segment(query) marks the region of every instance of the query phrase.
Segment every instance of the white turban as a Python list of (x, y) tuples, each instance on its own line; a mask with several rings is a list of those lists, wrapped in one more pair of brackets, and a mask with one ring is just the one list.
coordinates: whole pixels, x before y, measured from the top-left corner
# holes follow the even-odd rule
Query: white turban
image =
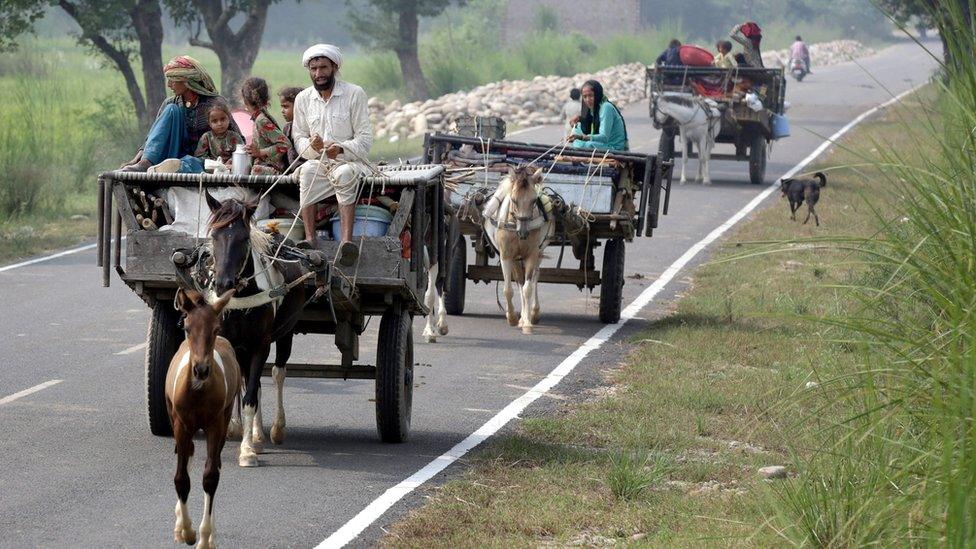
[(342, 63), (342, 55), (340, 51), (336, 46), (329, 44), (317, 44), (308, 48), (304, 53), (302, 57), (303, 66), (307, 68), (311, 60), (320, 57), (325, 57), (333, 61), (337, 68), (341, 67)]

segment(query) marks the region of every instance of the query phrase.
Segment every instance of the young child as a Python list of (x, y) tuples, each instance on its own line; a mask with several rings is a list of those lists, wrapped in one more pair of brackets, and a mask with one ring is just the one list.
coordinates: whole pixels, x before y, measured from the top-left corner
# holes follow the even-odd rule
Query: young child
[[(281, 113), (286, 123), (283, 130), (291, 145), (287, 157), (287, 165), (291, 166), (298, 158), (299, 151), (296, 150), (294, 141), (292, 137), (292, 126), (294, 114), (294, 103), (297, 96), (302, 90), (302, 88), (296, 87), (287, 87), (279, 91), (279, 100), (281, 107)], [(302, 158), (295, 167), (296, 170), (305, 161)]]
[(211, 104), (207, 114), (210, 130), (200, 138), (197, 149), (194, 156), (204, 161), (208, 159), (219, 160), (229, 167), (232, 160), (232, 154), (238, 144), (244, 144), (244, 138), (238, 133), (229, 129), (232, 118), (229, 105), (224, 100), (218, 100)]
[(563, 106), (561, 111), (566, 133), (571, 133), (573, 128), (578, 121), (582, 110), (581, 97), (581, 92), (579, 88), (573, 87), (570, 91), (570, 99)]
[(244, 82), (241, 93), (245, 108), (254, 122), (254, 128), (251, 142), (247, 145), (246, 149), (253, 159), (251, 175), (279, 175), (287, 168), (286, 160), (290, 146), (290, 142), (276, 122), (267, 112), (267, 108), (269, 101), (269, 91), (267, 83), (263, 78), (251, 77)]
[(713, 65), (718, 68), (729, 69), (737, 67), (737, 62), (731, 53), (732, 45), (730, 41), (721, 40), (716, 43), (716, 47), (719, 53), (714, 56)]

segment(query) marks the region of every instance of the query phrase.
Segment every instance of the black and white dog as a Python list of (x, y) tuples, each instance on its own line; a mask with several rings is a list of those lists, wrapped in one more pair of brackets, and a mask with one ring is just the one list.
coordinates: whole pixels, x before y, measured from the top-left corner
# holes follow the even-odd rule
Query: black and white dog
[(796, 220), (795, 212), (800, 208), (804, 201), (807, 201), (808, 211), (807, 216), (803, 223), (806, 224), (809, 220), (812, 213), (816, 224), (819, 227), (819, 218), (815, 210), (815, 206), (819, 200), (821, 188), (826, 186), (826, 177), (824, 173), (817, 171), (814, 175), (819, 181), (812, 179), (804, 179), (786, 178), (781, 180), (781, 189), (783, 196), (788, 197), (791, 214), (791, 220)]

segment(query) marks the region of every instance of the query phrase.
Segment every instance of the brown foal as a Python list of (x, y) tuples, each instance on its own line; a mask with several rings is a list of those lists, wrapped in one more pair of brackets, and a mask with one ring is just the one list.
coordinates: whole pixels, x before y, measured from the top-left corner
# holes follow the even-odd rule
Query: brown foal
[(226, 439), (228, 425), (234, 404), (238, 397), (241, 385), (240, 369), (233, 348), (226, 339), (217, 335), (220, 327), (219, 315), (232, 296), (235, 290), (226, 291), (213, 305), (208, 304), (203, 296), (195, 291), (179, 289), (176, 296), (176, 306), (185, 313), (184, 327), (188, 335), (171, 361), (166, 380), (166, 401), (176, 443), (177, 467), (174, 482), (178, 496), (174, 533), (175, 541), (193, 545), (197, 540), (186, 505), (190, 487), (188, 464), (194, 450), (193, 435), (202, 428), (207, 438), (207, 458), (203, 474), (204, 502), (204, 514), (200, 524), (198, 549), (214, 547), (213, 500), (219, 480), (221, 462), (220, 455)]

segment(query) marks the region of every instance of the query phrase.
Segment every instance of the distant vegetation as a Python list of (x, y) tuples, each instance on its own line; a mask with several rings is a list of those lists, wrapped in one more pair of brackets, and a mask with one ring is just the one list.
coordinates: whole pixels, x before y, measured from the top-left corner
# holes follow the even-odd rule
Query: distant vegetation
[[(38, 38), (24, 37), (18, 52), (0, 54), (0, 92), (5, 99), (0, 119), (0, 248), (7, 245), (16, 227), (21, 239), (33, 238), (32, 233), (19, 230), (21, 226), (93, 211), (93, 184), (96, 172), (113, 168), (132, 155), (142, 138), (120, 75), (64, 36), (72, 27), (63, 16), (56, 16), (38, 26)], [(708, 46), (727, 32), (724, 25), (694, 40), (683, 30), (678, 18), (666, 18), (636, 36), (626, 35), (595, 41), (580, 33), (563, 30), (552, 12), (531, 15), (538, 30), (518, 43), (501, 43), (501, 0), (472, 0), (463, 8), (451, 8), (440, 17), (422, 23), (420, 57), (433, 97), (503, 79), (529, 79), (536, 75), (567, 75), (595, 71), (620, 63), (652, 61), (672, 36)], [(349, 46), (342, 77), (365, 87), (367, 93), (389, 99), (406, 97), (396, 57), (389, 52), (357, 52)], [(275, 90), (288, 85), (305, 85), (309, 80), (299, 61), (305, 42), (294, 42), (290, 48), (265, 48), (257, 59), (253, 72), (267, 79)], [(827, 24), (796, 25), (783, 22), (764, 25), (769, 47), (784, 47), (798, 30), (812, 42), (843, 36), (846, 31)], [(219, 64), (212, 51), (184, 46), (171, 27), (162, 57), (188, 52), (204, 62), (219, 82)], [(294, 14), (295, 9), (323, 10), (343, 3), (333, 0), (296, 7), (286, 1), (272, 8)], [(408, 142), (377, 149), (374, 156), (394, 158), (411, 156)], [(281, 44), (279, 17), (272, 17), (265, 43)], [(320, 40), (346, 39), (333, 17)], [(277, 115), (276, 96), (271, 111)]]

